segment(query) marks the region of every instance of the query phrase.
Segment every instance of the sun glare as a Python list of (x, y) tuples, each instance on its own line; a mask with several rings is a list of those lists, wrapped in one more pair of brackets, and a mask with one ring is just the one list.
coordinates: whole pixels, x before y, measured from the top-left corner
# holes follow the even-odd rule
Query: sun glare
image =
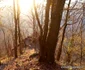
[(24, 13), (31, 9), (33, 5), (33, 0), (20, 0), (20, 8), (23, 13)]
[[(26, 13), (30, 10), (31, 10), (32, 7), (33, 9), (33, 2), (34, 0), (19, 0), (19, 1), (21, 12)], [(13, 6), (13, 0), (5, 0), (1, 2), (0, 3), (0, 7), (5, 6)], [(40, 5), (45, 3), (45, 0), (35, 0), (35, 1), (36, 5), (40, 4)], [(14, 0), (16, 1), (18, 0)]]
[[(23, 13), (25, 13), (32, 8), (33, 8), (33, 0), (20, 0), (20, 8)], [(36, 4), (39, 4), (44, 2), (44, 0), (35, 0)]]

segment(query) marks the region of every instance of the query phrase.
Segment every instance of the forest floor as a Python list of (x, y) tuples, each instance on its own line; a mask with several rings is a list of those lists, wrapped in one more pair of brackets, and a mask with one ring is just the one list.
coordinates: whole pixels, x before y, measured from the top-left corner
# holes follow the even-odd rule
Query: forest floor
[(23, 55), (20, 56), (16, 59), (12, 59), (7, 63), (3, 64), (0, 66), (0, 70), (65, 70), (63, 69), (62, 69), (60, 65), (56, 64), (54, 65), (50, 65), (42, 63), (39, 63), (38, 60), (38, 56), (37, 55), (39, 54), (35, 54), (35, 53), (34, 49), (29, 49), (31, 50), (27, 49), (26, 50), (23, 54)]

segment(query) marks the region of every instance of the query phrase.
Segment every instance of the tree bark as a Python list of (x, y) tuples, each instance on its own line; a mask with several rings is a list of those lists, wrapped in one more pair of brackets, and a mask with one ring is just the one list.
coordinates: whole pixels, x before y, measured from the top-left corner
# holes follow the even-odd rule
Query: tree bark
[[(56, 46), (58, 39), (58, 37), (60, 26), (62, 16), (64, 4), (65, 4), (65, 0), (53, 0), (52, 3), (51, 16), (51, 21), (48, 35), (46, 38), (47, 38), (46, 44), (42, 44), (40, 45), (41, 49), (43, 49), (45, 50), (41, 50), (43, 51), (39, 50), (41, 51), (40, 58), (39, 60), (40, 62), (53, 63), (55, 62), (55, 54), (54, 56), (55, 52)], [(43, 42), (43, 41), (42, 40), (42, 42)], [(43, 47), (44, 45), (44, 48)]]

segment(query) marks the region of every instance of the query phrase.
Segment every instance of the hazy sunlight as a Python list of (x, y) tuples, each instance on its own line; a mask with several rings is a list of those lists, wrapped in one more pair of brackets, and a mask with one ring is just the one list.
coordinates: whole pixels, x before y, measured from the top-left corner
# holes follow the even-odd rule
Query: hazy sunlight
[(33, 0), (20, 0), (20, 8), (23, 13), (27, 12), (28, 10), (32, 8), (33, 4)]
[[(25, 13), (28, 12), (32, 7), (33, 9), (33, 0), (19, 0), (19, 1), (21, 12)], [(12, 6), (13, 4), (13, 0), (5, 0), (0, 2), (0, 7), (7, 6)], [(35, 0), (36, 4), (44, 4), (45, 0)], [(15, 1), (16, 1), (17, 0), (15, 0)]]
[[(33, 8), (33, 0), (20, 0), (20, 7), (22, 12), (25, 13), (32, 8)], [(35, 0), (36, 4), (44, 3), (44, 0)]]

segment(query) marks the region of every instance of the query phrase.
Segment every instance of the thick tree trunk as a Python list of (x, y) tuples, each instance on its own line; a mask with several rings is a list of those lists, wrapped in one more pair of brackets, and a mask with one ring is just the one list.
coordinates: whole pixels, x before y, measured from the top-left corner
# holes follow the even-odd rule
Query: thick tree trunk
[[(50, 3), (51, 3), (51, 0), (47, 0), (46, 9), (45, 10), (44, 32), (43, 32), (43, 35), (40, 37), (40, 46), (42, 46), (40, 47), (40, 55), (43, 54), (43, 57), (42, 56), (40, 56), (41, 57), (40, 59), (40, 62), (42, 60), (45, 61), (43, 60), (44, 58), (46, 59), (45, 56), (46, 53), (42, 51), (45, 51), (46, 50), (45, 45), (46, 45), (46, 37), (47, 37), (47, 33), (48, 33), (48, 24), (49, 24), (49, 10), (50, 10)], [(43, 58), (43, 59), (42, 58)]]
[[(40, 44), (42, 44), (40, 46), (41, 50), (39, 51), (41, 51), (40, 55), (40, 59), (38, 59), (42, 62), (53, 63), (55, 62), (55, 52), (56, 46), (58, 39), (58, 37), (60, 26), (62, 15), (64, 5), (65, 1), (66, 0), (53, 0), (52, 3), (51, 16), (51, 20), (50, 27), (47, 39), (46, 44), (45, 43), (44, 45), (42, 40)], [(44, 47), (44, 48), (43, 49), (43, 47)]]

